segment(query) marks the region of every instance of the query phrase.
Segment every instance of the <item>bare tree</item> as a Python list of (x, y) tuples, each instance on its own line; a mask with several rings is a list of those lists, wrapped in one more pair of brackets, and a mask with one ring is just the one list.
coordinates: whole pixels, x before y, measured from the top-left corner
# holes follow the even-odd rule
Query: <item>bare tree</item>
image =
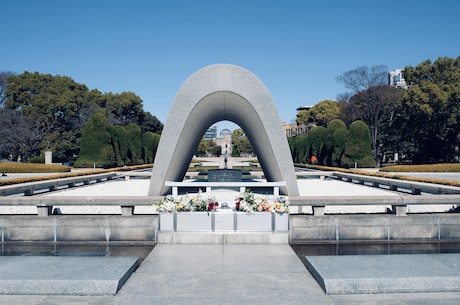
[(342, 110), (342, 119), (349, 124), (358, 119), (362, 120), (370, 127), (372, 142), (372, 148), (374, 159), (378, 162), (379, 152), (378, 145), (379, 133), (379, 127), (387, 117), (391, 111), (401, 100), (401, 91), (387, 85), (388, 73), (385, 65), (379, 65), (370, 68), (364, 66), (345, 72), (336, 78), (337, 81), (343, 83), (346, 88), (352, 90), (352, 96), (342, 95), (342, 100), (346, 101)]
[(16, 160), (19, 156), (24, 160), (35, 154), (40, 154), (40, 145), (45, 138), (46, 134), (38, 120), (34, 117), (30, 116), (24, 116), (19, 110), (8, 110), (0, 109), (0, 123), (2, 127), (0, 130), (0, 137), (3, 141), (0, 141), (0, 151), (1, 157), (7, 157)]
[(366, 122), (370, 129), (371, 133), (373, 156), (377, 161), (379, 153), (378, 148), (379, 128), (384, 120), (388, 120), (396, 107), (400, 104), (402, 95), (402, 89), (391, 86), (376, 86), (361, 92), (352, 97), (346, 108), (351, 109), (347, 112), (352, 112), (360, 117), (357, 117), (365, 122)]
[(383, 65), (380, 65), (369, 68), (364, 66), (351, 70), (345, 72), (341, 75), (336, 77), (336, 81), (342, 83), (348, 89), (352, 90), (354, 95), (355, 94), (373, 87), (387, 84), (387, 78), (388, 76), (387, 67)]
[(336, 100), (339, 102), (348, 102), (350, 99), (352, 95), (350, 92), (343, 92), (345, 93), (341, 93), (337, 95)]
[(9, 75), (13, 75), (13, 73), (11, 72), (0, 72), (0, 108), (3, 108), (3, 106), (6, 100), (6, 94), (7, 79)]

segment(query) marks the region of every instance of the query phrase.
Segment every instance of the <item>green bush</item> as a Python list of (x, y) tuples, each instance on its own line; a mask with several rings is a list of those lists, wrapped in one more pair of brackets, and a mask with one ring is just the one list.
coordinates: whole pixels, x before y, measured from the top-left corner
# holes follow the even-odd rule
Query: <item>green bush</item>
[(147, 163), (153, 163), (155, 157), (159, 142), (160, 138), (160, 135), (149, 131), (145, 132), (142, 136), (143, 152), (142, 151), (143, 160)]
[(135, 124), (129, 124), (124, 127), (127, 133), (128, 146), (127, 159), (129, 163), (127, 163), (127, 165), (131, 165), (140, 164), (136, 162), (141, 159), (142, 155), (142, 143), (141, 130), (139, 126)]
[(125, 126), (116, 126), (110, 125), (105, 117), (102, 113), (95, 113), (88, 121), (82, 131), (82, 137), (79, 157), (75, 163), (75, 167), (94, 167), (92, 166), (107, 168), (117, 166), (126, 166), (148, 163), (153, 163), (160, 137), (160, 135), (151, 132), (141, 133), (141, 128), (135, 124), (129, 124)]
[(309, 146), (308, 139), (306, 135), (299, 135), (295, 137), (293, 137), (292, 143), (293, 149), (294, 147), (293, 154), (293, 160), (296, 162), (305, 163), (307, 160), (308, 156), (308, 152)]
[(345, 143), (345, 147), (344, 154), (342, 158), (342, 166), (347, 167), (354, 167), (356, 163), (356, 165), (360, 167), (375, 167), (375, 161), (373, 161), (372, 155), (371, 138), (369, 129), (367, 125), (362, 121), (358, 120), (351, 124), (348, 130), (348, 136)]
[(319, 164), (329, 166), (348, 167), (352, 167), (356, 164), (360, 167), (375, 167), (375, 162), (372, 157), (370, 130), (363, 121), (354, 121), (347, 130), (345, 123), (342, 120), (336, 119), (330, 122), (327, 127), (318, 126), (311, 129), (308, 135), (299, 135), (289, 138), (288, 141), (291, 152), (292, 158), (295, 163), (308, 163), (313, 155), (317, 157)]
[(127, 158), (129, 146), (128, 139), (129, 136), (125, 128), (121, 126), (110, 126), (109, 130), (112, 136), (112, 142), (113, 148), (115, 155), (117, 166), (122, 166), (131, 163)]
[(326, 140), (327, 134), (326, 128), (321, 126), (319, 126), (310, 130), (308, 137), (310, 141), (310, 148), (306, 147), (312, 153), (307, 157), (311, 157), (311, 155), (315, 155), (320, 163), (321, 164), (323, 164), (323, 160), (327, 157), (324, 154), (323, 146)]
[(45, 163), (45, 157), (41, 155), (37, 156), (34, 156), (29, 158), (28, 162), (30, 163), (43, 164)]
[(348, 132), (346, 128), (336, 128), (333, 134), (334, 141), (334, 145), (331, 158), (331, 165), (341, 167), (342, 165), (342, 161), (341, 161), (345, 151), (345, 144), (348, 136)]
[(101, 113), (97, 113), (90, 117), (88, 121), (82, 129), (82, 133), (79, 158), (75, 161), (75, 167), (94, 167), (92, 166), (107, 168), (117, 165), (115, 153), (113, 146), (113, 141), (111, 133), (109, 131), (110, 126), (105, 116)]

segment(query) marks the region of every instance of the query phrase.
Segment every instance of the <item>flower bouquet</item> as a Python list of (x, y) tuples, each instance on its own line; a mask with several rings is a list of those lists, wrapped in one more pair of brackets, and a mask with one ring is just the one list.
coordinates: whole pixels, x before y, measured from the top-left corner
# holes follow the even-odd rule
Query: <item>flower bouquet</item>
[(254, 193), (249, 191), (241, 193), (235, 200), (235, 211), (252, 212), (271, 212), (284, 213), (289, 211), (289, 202), (287, 197), (279, 196), (274, 200), (270, 200), (265, 196), (256, 197)]
[(172, 212), (177, 211), (184, 212), (182, 211), (191, 212), (195, 212), (204, 211), (208, 212), (213, 211), (220, 205), (213, 197), (207, 198), (203, 197), (202, 193), (200, 192), (195, 196), (191, 196), (187, 195), (174, 198), (173, 196), (169, 195), (155, 202), (155, 206), (158, 212)]

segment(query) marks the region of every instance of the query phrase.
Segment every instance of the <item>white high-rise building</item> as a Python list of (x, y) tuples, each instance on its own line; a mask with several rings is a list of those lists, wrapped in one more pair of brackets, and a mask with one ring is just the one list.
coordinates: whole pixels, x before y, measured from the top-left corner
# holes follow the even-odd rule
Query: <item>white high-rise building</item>
[(403, 69), (396, 69), (394, 70), (389, 72), (389, 85), (394, 86), (400, 88), (407, 88), (407, 85), (403, 76)]
[(205, 132), (204, 137), (206, 140), (213, 139), (217, 138), (217, 126), (215, 125), (210, 127), (209, 127), (207, 131)]

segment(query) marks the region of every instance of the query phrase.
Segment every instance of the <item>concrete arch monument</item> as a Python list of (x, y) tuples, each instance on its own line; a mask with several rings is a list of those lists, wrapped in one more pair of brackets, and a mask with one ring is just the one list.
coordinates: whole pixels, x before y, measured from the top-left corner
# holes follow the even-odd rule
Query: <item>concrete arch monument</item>
[(259, 160), (267, 181), (286, 181), (286, 186), (279, 190), (284, 194), (296, 197), (299, 193), (293, 163), (290, 151), (277, 108), (267, 88), (254, 74), (241, 67), (228, 64), (216, 64), (200, 69), (189, 77), (178, 91), (166, 121), (159, 144), (153, 168), (149, 190), (149, 195), (165, 195), (169, 190), (164, 181), (182, 181), (197, 146), (206, 130), (214, 123), (225, 120), (232, 121), (241, 127), (248, 137)]

